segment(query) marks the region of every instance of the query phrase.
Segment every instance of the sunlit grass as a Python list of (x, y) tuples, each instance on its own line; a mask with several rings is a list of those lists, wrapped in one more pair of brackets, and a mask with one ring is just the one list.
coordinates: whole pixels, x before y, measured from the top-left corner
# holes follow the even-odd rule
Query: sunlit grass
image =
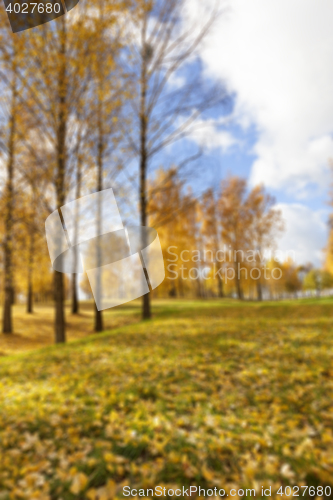
[[(0, 335), (0, 354), (7, 354), (34, 349), (53, 344), (54, 342), (54, 307), (52, 304), (48, 305), (39, 305), (35, 305), (33, 314), (26, 314), (26, 308), (22, 305), (15, 305), (13, 309), (13, 315), (14, 333), (10, 335)], [(94, 332), (94, 310), (92, 302), (83, 302), (80, 307), (80, 313), (76, 315), (71, 314), (70, 305), (67, 305), (66, 310), (67, 338), (69, 342), (86, 337)], [(106, 330), (134, 323), (140, 321), (140, 302), (138, 301), (122, 307), (109, 310), (104, 312), (104, 326)]]
[[(155, 301), (154, 318), (151, 322), (140, 322), (139, 302), (109, 312), (108, 321), (116, 327), (111, 331), (91, 336), (93, 313), (87, 304), (82, 317), (83, 330), (69, 337), (74, 341), (64, 346), (48, 346), (34, 352), (1, 357), (0, 366), (0, 498), (69, 500), (76, 499), (110, 499), (121, 495), (123, 484), (143, 489), (160, 485), (172, 488), (190, 484), (208, 488), (255, 488), (259, 498), (261, 486), (272, 487), (272, 498), (283, 498), (275, 493), (281, 485), (331, 485), (333, 492), (333, 405), (332, 360), (333, 354), (332, 301), (326, 299), (261, 304), (232, 301)], [(48, 326), (52, 342), (52, 311), (47, 308), (38, 310), (35, 317), (49, 319)], [(21, 311), (22, 326), (26, 314)]]
[[(241, 302), (231, 299), (212, 299), (203, 301), (182, 299), (173, 300), (161, 299), (153, 301), (153, 317), (157, 319), (180, 314), (187, 317), (193, 315), (210, 315), (212, 311), (218, 317), (232, 318), (236, 315), (240, 319), (246, 317), (254, 318), (258, 315), (269, 316), (271, 320), (275, 318), (279, 319), (284, 315), (300, 317), (325, 317), (330, 309), (333, 299), (329, 298), (317, 299), (318, 298), (267, 302), (262, 303), (252, 302)], [(10, 335), (0, 335), (0, 354), (11, 354), (43, 347), (54, 343), (54, 308), (53, 304), (43, 305), (36, 304), (34, 308), (34, 314), (27, 314), (25, 305), (14, 305), (13, 310), (14, 333)], [(93, 303), (87, 301), (80, 304), (80, 313), (76, 315), (71, 314), (70, 304), (66, 305), (67, 340), (70, 342), (84, 338), (94, 333), (94, 310)], [(141, 301), (137, 300), (128, 304), (112, 309), (103, 312), (105, 331), (140, 322), (141, 318)]]

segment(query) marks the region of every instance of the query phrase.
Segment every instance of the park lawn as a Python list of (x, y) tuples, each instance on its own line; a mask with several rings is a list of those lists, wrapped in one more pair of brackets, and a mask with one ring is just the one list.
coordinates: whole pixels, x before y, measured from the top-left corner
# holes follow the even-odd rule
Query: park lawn
[(257, 304), (241, 304), (235, 301), (160, 301), (155, 304), (155, 316), (151, 322), (138, 322), (138, 304), (129, 323), (102, 334), (82, 338), (63, 346), (53, 346), (0, 358), (0, 499), (50, 499), (54, 500), (87, 499), (104, 500), (122, 496), (122, 486), (129, 485), (134, 488), (177, 487), (196, 485), (206, 488), (224, 488), (229, 495), (232, 488), (254, 488), (259, 499), (261, 487), (272, 487), (272, 498), (283, 498), (276, 493), (281, 485), (333, 486), (333, 452), (332, 358), (333, 330), (332, 325), (333, 301), (326, 299)]
[[(311, 310), (312, 316), (320, 318), (330, 314), (330, 307), (333, 303), (331, 298), (323, 298), (319, 299), (296, 300), (280, 302), (258, 303), (243, 303), (232, 299), (199, 301), (182, 299), (172, 300), (153, 300), (153, 312), (154, 318), (163, 318), (180, 314), (184, 317), (196, 315), (198, 306), (200, 310), (200, 315), (209, 314), (226, 315), (230, 318), (236, 315), (238, 319), (245, 314), (250, 317), (260, 315), (262, 310), (272, 318), (280, 318), (281, 314), (296, 315), (296, 317), (300, 314), (299, 305), (312, 306), (307, 312), (307, 318)], [(35, 304), (33, 314), (26, 314), (26, 306), (19, 304), (13, 307), (13, 318), (14, 332), (10, 335), (0, 335), (0, 356), (26, 352), (54, 344), (54, 304)], [(94, 309), (92, 300), (80, 303), (80, 313), (72, 316), (70, 304), (66, 303), (66, 329), (67, 341), (70, 342), (82, 339), (94, 333)], [(123, 306), (111, 309), (103, 312), (105, 330), (112, 330), (124, 326), (139, 323), (141, 316), (141, 300), (136, 300)], [(0, 309), (0, 317), (2, 313)]]
[[(26, 314), (26, 306), (19, 304), (13, 307), (13, 318), (14, 332), (10, 335), (0, 335), (0, 356), (33, 350), (54, 344), (54, 304), (35, 304), (33, 314)], [(71, 314), (71, 308), (69, 303), (66, 304), (65, 311), (67, 328), (66, 333), (69, 342), (81, 339), (86, 337), (94, 332), (94, 312), (93, 303), (88, 301), (80, 304), (80, 313), (76, 315)], [(103, 312), (105, 329), (117, 328), (128, 324), (137, 323), (140, 319), (139, 301)]]

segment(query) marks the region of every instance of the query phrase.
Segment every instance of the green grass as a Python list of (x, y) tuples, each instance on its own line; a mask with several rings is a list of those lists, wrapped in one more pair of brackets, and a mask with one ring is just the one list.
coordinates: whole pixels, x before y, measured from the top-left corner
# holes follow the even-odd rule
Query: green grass
[(232, 488), (255, 488), (259, 498), (261, 487), (272, 487), (272, 498), (283, 498), (275, 493), (281, 485), (333, 486), (333, 416), (332, 393), (333, 301), (328, 299), (242, 304), (236, 301), (157, 301), (154, 306), (154, 319), (149, 322), (139, 322), (139, 303), (110, 312), (110, 318), (130, 316), (130, 321), (120, 320), (117, 328), (103, 334), (74, 338), (66, 346), (50, 346), (26, 353), (1, 357), (0, 365), (0, 499), (103, 499), (121, 497), (124, 484), (139, 488), (153, 488), (158, 485), (174, 488), (178, 486), (197, 485), (206, 488), (224, 488), (228, 494)]

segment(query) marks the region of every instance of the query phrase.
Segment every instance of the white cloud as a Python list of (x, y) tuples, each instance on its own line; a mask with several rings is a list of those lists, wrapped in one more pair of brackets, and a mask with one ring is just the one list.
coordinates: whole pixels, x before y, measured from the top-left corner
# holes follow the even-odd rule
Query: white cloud
[(219, 149), (224, 152), (225, 152), (238, 143), (235, 137), (227, 131), (219, 129), (218, 126), (225, 123), (225, 118), (218, 120), (209, 119), (205, 120), (200, 119), (196, 120), (194, 125), (188, 136), (189, 139), (197, 143), (201, 147), (209, 151), (215, 149)]
[(183, 76), (178, 75), (174, 73), (173, 73), (169, 79), (168, 83), (171, 89), (172, 88), (173, 90), (177, 90), (183, 87), (186, 83), (186, 78)]
[[(252, 166), (251, 183), (263, 182), (269, 187), (291, 189), (295, 194), (311, 182), (326, 190), (328, 179), (328, 159), (333, 156), (333, 94), (332, 90), (333, 76), (333, 32), (332, 28), (333, 4), (332, 0), (323, 0), (319, 3), (314, 0), (282, 0), (275, 2), (264, 0), (227, 0), (222, 4), (228, 6), (228, 10), (222, 15), (202, 52), (203, 58), (209, 73), (224, 81), (230, 90), (236, 92), (236, 114), (240, 124), (254, 124), (257, 130), (258, 138), (254, 148), (257, 159)], [(190, 0), (194, 14), (198, 0)]]
[(328, 231), (327, 222), (327, 212), (322, 210), (314, 211), (302, 204), (297, 203), (291, 204), (280, 203), (275, 207), (281, 210), (285, 223), (285, 233), (279, 241), (279, 248), (285, 255), (290, 254), (298, 264), (303, 264), (310, 262), (319, 267), (323, 262), (324, 250), (327, 240)]

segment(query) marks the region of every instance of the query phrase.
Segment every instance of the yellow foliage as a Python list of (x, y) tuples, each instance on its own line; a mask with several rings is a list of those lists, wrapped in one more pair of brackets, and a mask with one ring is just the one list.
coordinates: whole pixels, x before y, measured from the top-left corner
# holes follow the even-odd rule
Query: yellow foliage
[[(332, 377), (331, 323), (333, 304), (328, 300), (255, 304), (230, 301), (165, 301), (156, 303), (157, 316), (149, 323), (132, 324), (62, 347), (53, 347), (2, 359), (0, 367), (0, 498), (15, 500), (33, 499), (44, 500), (111, 500), (121, 497), (124, 484), (137, 489), (164, 485), (174, 489), (183, 485), (197, 485), (207, 489), (217, 486), (229, 492), (231, 488), (255, 488), (259, 497), (261, 485), (330, 484), (333, 476), (331, 383)], [(172, 319), (167, 315), (172, 306), (176, 311)]]

